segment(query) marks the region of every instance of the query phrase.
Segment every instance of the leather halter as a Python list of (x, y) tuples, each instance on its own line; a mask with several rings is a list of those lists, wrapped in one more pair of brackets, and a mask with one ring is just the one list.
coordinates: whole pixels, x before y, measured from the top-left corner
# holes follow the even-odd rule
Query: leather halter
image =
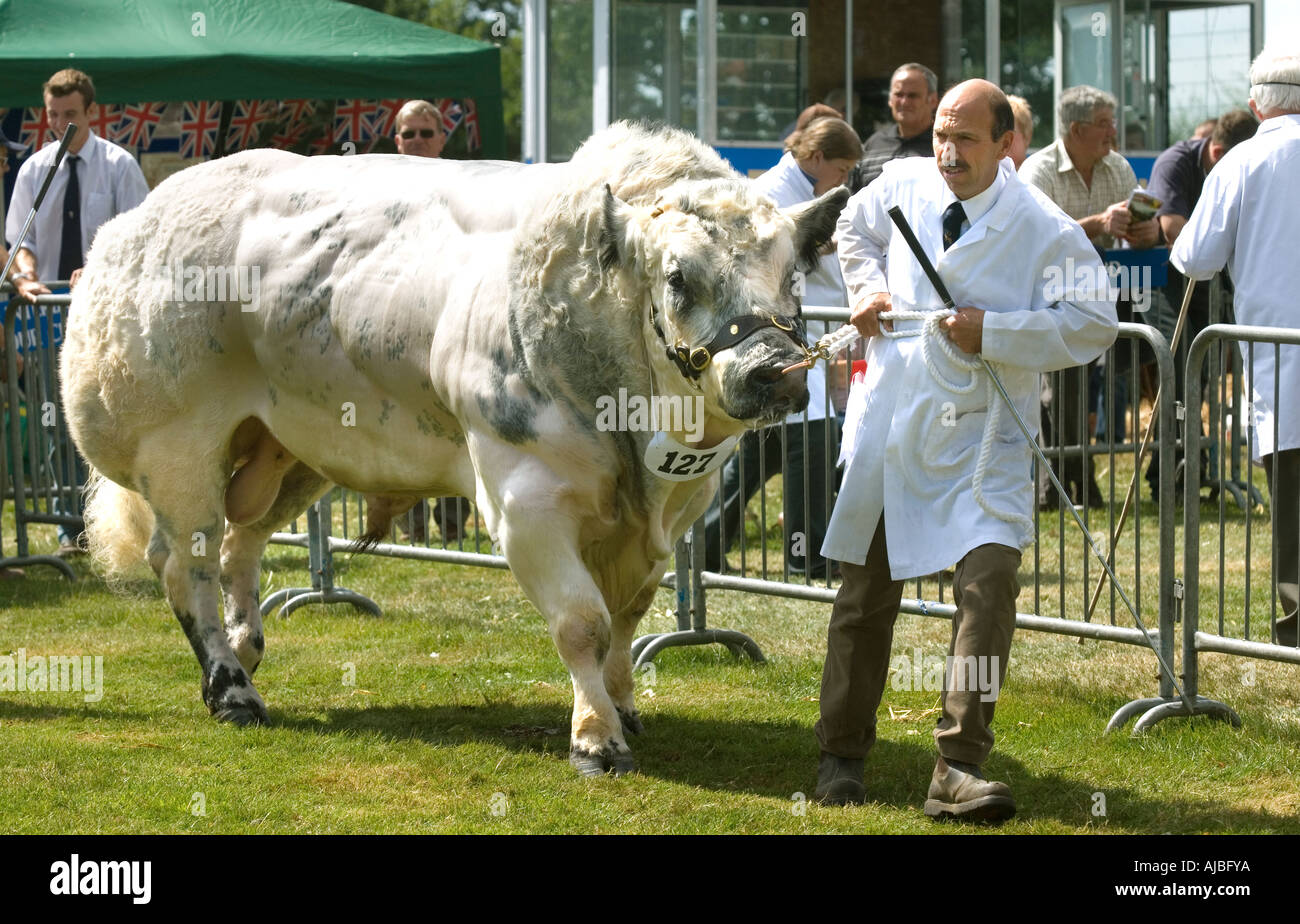
[(769, 327), (775, 328), (788, 335), (796, 346), (807, 353), (807, 348), (796, 332), (799, 325), (799, 319), (781, 315), (757, 314), (745, 314), (732, 319), (724, 324), (710, 342), (703, 346), (693, 348), (681, 341), (670, 346), (657, 317), (657, 311), (651, 298), (651, 318), (654, 328), (665, 348), (667, 357), (675, 363), (684, 377), (695, 383), (710, 363), (714, 355), (735, 345), (757, 332)]

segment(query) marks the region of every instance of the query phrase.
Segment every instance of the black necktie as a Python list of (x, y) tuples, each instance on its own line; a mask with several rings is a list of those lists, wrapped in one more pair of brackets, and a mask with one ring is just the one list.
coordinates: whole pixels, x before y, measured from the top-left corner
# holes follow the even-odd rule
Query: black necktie
[(957, 240), (961, 233), (961, 225), (967, 218), (960, 202), (955, 201), (944, 210), (942, 221), (944, 249), (948, 249)]
[(73, 271), (82, 267), (84, 263), (80, 222), (80, 194), (77, 167), (80, 158), (75, 155), (68, 156), (69, 175), (63, 204), (61, 250), (57, 278), (61, 280), (69, 279)]

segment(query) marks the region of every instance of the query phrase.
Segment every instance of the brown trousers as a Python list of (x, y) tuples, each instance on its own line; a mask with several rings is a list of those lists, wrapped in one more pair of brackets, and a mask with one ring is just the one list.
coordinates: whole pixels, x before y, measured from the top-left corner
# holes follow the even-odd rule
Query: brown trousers
[[(814, 729), (822, 750), (844, 758), (864, 758), (876, 739), (876, 715), (889, 671), (893, 630), (904, 585), (890, 578), (883, 516), (877, 528), (864, 566), (841, 562), (843, 581), (832, 610), (820, 699), (821, 717)], [(993, 745), (992, 723), (996, 701), (968, 682), (971, 676), (962, 666), (979, 664), (986, 678), (997, 670), (999, 691), (1005, 678), (1013, 631), (1020, 551), (989, 543), (970, 551), (956, 566), (954, 581), (955, 613), (941, 703), (943, 713), (933, 734), (940, 754), (947, 759), (982, 765)]]

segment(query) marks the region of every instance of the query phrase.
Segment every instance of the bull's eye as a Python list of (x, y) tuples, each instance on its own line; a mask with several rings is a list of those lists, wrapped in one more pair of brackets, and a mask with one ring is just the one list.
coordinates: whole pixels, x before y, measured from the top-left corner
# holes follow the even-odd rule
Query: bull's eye
[(668, 274), (667, 281), (674, 304), (679, 311), (686, 311), (690, 309), (692, 304), (691, 294), (684, 275), (680, 269), (673, 269)]

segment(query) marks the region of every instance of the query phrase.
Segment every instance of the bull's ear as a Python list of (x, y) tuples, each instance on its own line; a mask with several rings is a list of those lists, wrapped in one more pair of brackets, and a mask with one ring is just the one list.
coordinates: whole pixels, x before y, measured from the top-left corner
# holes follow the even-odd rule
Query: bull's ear
[(632, 221), (633, 209), (626, 203), (615, 196), (609, 185), (604, 185), (603, 215), (600, 235), (599, 262), (602, 270), (607, 271), (619, 264), (627, 254)]
[(808, 202), (787, 208), (782, 211), (796, 223), (795, 245), (798, 268), (804, 272), (809, 272), (817, 265), (819, 257), (818, 251), (832, 239), (839, 216), (850, 196), (849, 190), (841, 185)]

